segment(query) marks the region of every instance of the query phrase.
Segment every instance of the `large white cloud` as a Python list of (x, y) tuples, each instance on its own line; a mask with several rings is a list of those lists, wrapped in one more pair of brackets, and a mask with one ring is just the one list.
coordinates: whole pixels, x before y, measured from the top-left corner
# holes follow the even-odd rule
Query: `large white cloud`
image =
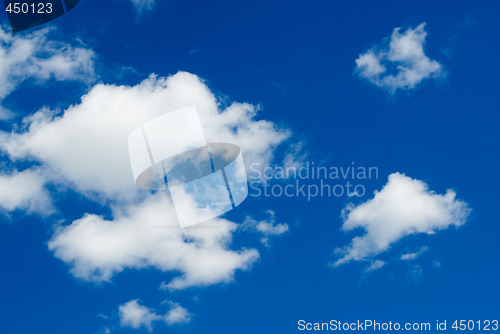
[[(43, 29), (27, 34), (13, 34), (0, 26), (0, 102), (20, 84), (27, 79), (33, 79), (37, 82), (42, 82), (52, 78), (63, 81), (70, 80), (76, 80), (88, 82), (94, 79), (94, 61), (95, 55), (93, 51), (83, 46), (74, 46), (69, 43), (56, 40), (49, 38), (54, 29)], [(0, 108), (0, 119), (6, 119), (13, 114), (8, 110)]]
[(228, 249), (231, 241), (232, 233), (236, 228), (236, 224), (220, 219), (210, 220), (209, 227), (201, 229), (179, 229), (176, 223), (177, 218), (171, 204), (164, 195), (159, 194), (148, 198), (142, 203), (127, 209), (125, 213), (118, 209), (114, 211), (112, 222), (95, 215), (88, 215), (74, 222), (70, 226), (61, 228), (49, 243), (49, 248), (54, 251), (57, 257), (72, 265), (72, 272), (76, 277), (93, 281), (109, 281), (113, 275), (127, 268), (139, 268), (153, 267), (163, 271), (175, 271), (183, 274), (169, 282), (166, 287), (170, 289), (181, 289), (191, 286), (203, 286), (223, 282), (231, 282), (237, 269), (247, 269), (260, 257), (256, 249), (246, 249), (235, 251)]
[(425, 39), (428, 33), (424, 30), (425, 22), (413, 29), (409, 28), (401, 34), (400, 28), (395, 28), (389, 42), (387, 40), (362, 54), (356, 60), (356, 71), (358, 75), (375, 85), (385, 89), (393, 93), (399, 89), (405, 90), (414, 88), (421, 82), (429, 78), (437, 78), (443, 74), (443, 68), (440, 63), (427, 57), (424, 51)]
[(150, 119), (176, 109), (195, 104), (208, 142), (226, 142), (240, 145), (246, 164), (257, 162), (266, 167), (272, 159), (275, 147), (289, 137), (289, 131), (277, 127), (274, 123), (263, 120), (254, 120), (259, 109), (249, 104), (236, 102), (221, 112), (216, 98), (202, 81), (197, 76), (184, 72), (179, 73), (167, 78), (159, 78), (154, 75), (137, 86), (96, 85), (89, 93), (82, 98), (82, 103), (69, 108), (63, 115), (56, 116), (50, 110), (43, 110), (29, 118), (29, 129), (23, 133), (3, 134), (0, 146), (13, 159), (34, 159), (49, 167), (54, 174), (58, 175), (62, 182), (68, 182), (77, 190), (88, 195), (97, 194), (106, 199), (129, 198), (134, 197), (136, 189), (131, 171), (128, 153), (128, 137), (131, 131)]
[[(277, 127), (273, 122), (257, 119), (258, 108), (246, 103), (234, 103), (222, 110), (216, 97), (196, 75), (180, 72), (167, 78), (160, 78), (153, 75), (136, 86), (96, 85), (82, 98), (82, 102), (59, 114), (45, 108), (24, 120), (25, 125), (19, 132), (0, 133), (1, 141), (0, 148), (15, 162), (35, 162), (46, 172), (41, 174), (37, 184), (54, 183), (61, 189), (70, 188), (112, 209), (112, 217), (107, 219), (95, 214), (82, 212), (82, 218), (59, 227), (49, 243), (49, 247), (58, 258), (71, 265), (71, 271), (76, 277), (91, 281), (108, 281), (116, 274), (127, 268), (153, 267), (166, 272), (173, 271), (181, 275), (163, 285), (170, 289), (181, 289), (191, 286), (200, 286), (231, 281), (236, 271), (248, 269), (259, 255), (256, 249), (232, 250), (230, 243), (235, 224), (222, 219), (215, 219), (210, 222), (216, 228), (183, 230), (164, 227), (178, 226), (173, 204), (159, 193), (155, 195), (138, 189), (135, 185), (128, 154), (128, 137), (130, 132), (145, 122), (167, 112), (191, 105), (196, 105), (207, 142), (228, 142), (240, 146), (246, 164), (257, 162), (263, 167), (269, 164), (274, 157), (275, 148), (290, 136), (290, 131)], [(262, 232), (277, 234), (275, 230)]]
[(342, 230), (348, 232), (359, 228), (364, 229), (365, 233), (352, 239), (350, 245), (336, 250), (343, 256), (335, 262), (335, 266), (352, 261), (364, 260), (388, 250), (390, 246), (406, 236), (420, 233), (431, 234), (452, 226), (459, 226), (465, 223), (470, 211), (466, 203), (457, 199), (454, 191), (448, 190), (443, 196), (429, 190), (427, 184), (399, 173), (394, 173), (389, 176), (388, 182), (380, 192), (375, 192), (375, 197), (357, 206), (349, 205), (343, 211), (343, 223)]

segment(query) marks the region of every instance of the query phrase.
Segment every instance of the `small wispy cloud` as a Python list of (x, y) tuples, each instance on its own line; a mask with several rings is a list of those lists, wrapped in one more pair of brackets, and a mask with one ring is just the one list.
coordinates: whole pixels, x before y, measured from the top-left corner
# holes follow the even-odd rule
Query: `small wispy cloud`
[[(83, 45), (76, 45), (51, 38), (55, 29), (46, 28), (22, 35), (13, 35), (0, 26), (0, 102), (17, 88), (23, 82), (30, 79), (37, 83), (43, 83), (51, 78), (60, 81), (77, 81), (90, 82), (95, 79), (95, 55), (93, 51)], [(12, 112), (0, 106), (0, 120), (4, 120), (13, 116)]]
[(268, 215), (267, 219), (258, 221), (250, 217), (247, 217), (241, 227), (243, 229), (249, 230), (253, 230), (263, 235), (261, 241), (266, 247), (269, 243), (269, 236), (277, 236), (288, 232), (289, 228), (288, 224), (283, 223), (277, 225), (274, 211), (268, 209), (267, 214)]
[(427, 246), (423, 246), (416, 252), (406, 253), (402, 255), (401, 255), (400, 259), (404, 261), (409, 261), (413, 260), (417, 258), (425, 252), (429, 250), (429, 247)]
[(365, 270), (365, 272), (372, 272), (376, 270), (380, 269), (386, 265), (386, 262), (381, 260), (374, 260)]
[(438, 260), (434, 260), (431, 262), (431, 266), (434, 268), (441, 268), (442, 265), (440, 261)]

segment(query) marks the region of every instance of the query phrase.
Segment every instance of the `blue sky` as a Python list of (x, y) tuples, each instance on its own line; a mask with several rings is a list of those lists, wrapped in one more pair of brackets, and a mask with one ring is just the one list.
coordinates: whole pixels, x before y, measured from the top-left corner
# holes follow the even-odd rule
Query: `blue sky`
[[(90, 0), (83, 0), (70, 12), (46, 25), (12, 35), (4, 13), (0, 61), (1, 135), (0, 252), (2, 267), (0, 278), (0, 332), (5, 333), (268, 333), (298, 333), (297, 321), (319, 322), (373, 319), (378, 321), (421, 322), (498, 319), (500, 309), (498, 223), (499, 118), (498, 1), (444, 3), (435, 1), (406, 2), (262, 1), (244, 2), (146, 1)], [(99, 182), (123, 171), (113, 170), (105, 152), (114, 152), (112, 133), (108, 139), (92, 128), (122, 126), (128, 104), (150, 118), (191, 102), (197, 105), (214, 138), (232, 128), (225, 137), (240, 145), (246, 162), (281, 167), (291, 160), (301, 166), (312, 162), (324, 166), (377, 166), (378, 178), (360, 181), (367, 193), (363, 196), (300, 198), (252, 196), (221, 219), (213, 266), (225, 267), (228, 257), (239, 262), (211, 281), (205, 277), (218, 267), (200, 271), (195, 262), (213, 248), (202, 246), (187, 261), (181, 253), (164, 264), (165, 240), (149, 239), (135, 241), (114, 209), (133, 220), (133, 208), (148, 210), (119, 181)], [(117, 226), (99, 248), (92, 248), (101, 241), (86, 237), (85, 224), (107, 229), (104, 219)], [(356, 236), (369, 235), (368, 246), (353, 249), (361, 255), (335, 267)], [(404, 80), (385, 86), (379, 80), (398, 73), (397, 65), (413, 69), (414, 86)], [(408, 48), (389, 45), (394, 29), (400, 27), (399, 36), (418, 36)], [(362, 66), (355, 61), (370, 53), (388, 70), (374, 75), (375, 64)], [(161, 283), (201, 274), (179, 288), (159, 289)], [(241, 121), (220, 121), (220, 114), (234, 102), (240, 102), (229, 113)], [(21, 43), (31, 43), (31, 54), (16, 48)], [(126, 312), (134, 307), (148, 313), (143, 317)], [(92, 277), (97, 269), (110, 271), (107, 277)], [(294, 180), (270, 180), (272, 184), (293, 184)], [(359, 228), (345, 232), (341, 226), (355, 225)], [(78, 221), (89, 214), (99, 218)], [(141, 85), (153, 72), (158, 76)], [(445, 197), (449, 188), (457, 198)], [(181, 311), (178, 322), (172, 316)], [(169, 76), (167, 86), (160, 81)]]

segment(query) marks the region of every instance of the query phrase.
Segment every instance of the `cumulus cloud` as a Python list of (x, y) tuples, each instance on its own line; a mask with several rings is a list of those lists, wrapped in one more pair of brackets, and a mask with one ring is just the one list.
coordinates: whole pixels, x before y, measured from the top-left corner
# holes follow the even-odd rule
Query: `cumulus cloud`
[(21, 172), (16, 171), (6, 174), (0, 174), (0, 207), (5, 212), (9, 212), (17, 210), (21, 210), (30, 213), (37, 213), (45, 215), (54, 211), (48, 191), (44, 189), (45, 182), (45, 178), (42, 172), (37, 169), (29, 169)]
[(150, 331), (152, 331), (152, 323), (162, 318), (154, 312), (148, 308), (144, 306), (139, 304), (138, 299), (136, 299), (119, 306), (120, 322), (122, 327), (129, 327), (137, 329), (144, 327)]
[(119, 311), (120, 323), (122, 327), (130, 327), (134, 329), (146, 328), (150, 333), (153, 328), (153, 323), (158, 322), (163, 322), (169, 325), (188, 323), (190, 320), (190, 316), (189, 312), (178, 304), (170, 302), (170, 309), (163, 315), (159, 315), (153, 310), (139, 303), (139, 299), (136, 299), (119, 306)]
[[(231, 239), (237, 225), (224, 219), (211, 220), (209, 229), (174, 229), (179, 224), (171, 200), (160, 192), (155, 194), (137, 188), (132, 174), (128, 152), (128, 136), (134, 129), (153, 118), (192, 104), (197, 107), (207, 142), (233, 143), (240, 147), (246, 164), (257, 162), (265, 167), (273, 160), (276, 147), (290, 136), (290, 131), (281, 128), (269, 121), (257, 119), (258, 108), (246, 103), (234, 103), (222, 110), (217, 99), (200, 78), (190, 73), (180, 72), (166, 79), (153, 75), (136, 86), (96, 85), (82, 98), (82, 102), (61, 113), (43, 109), (24, 120), (24, 125), (18, 132), (0, 133), (0, 148), (14, 162), (35, 163), (46, 171), (38, 182), (56, 183), (59, 190), (70, 189), (99, 202), (105, 208), (111, 208), (113, 214), (107, 218), (91, 213), (82, 212), (82, 217), (68, 225), (58, 226), (48, 245), (56, 257), (69, 264), (75, 277), (94, 282), (110, 281), (114, 275), (128, 268), (137, 269), (151, 267), (167, 272), (175, 272), (179, 275), (163, 285), (169, 289), (182, 289), (192, 286), (204, 286), (233, 280), (236, 271), (249, 269), (259, 256), (256, 249), (231, 250)], [(281, 234), (285, 226), (260, 222), (258, 230), (266, 236)]]
[(342, 230), (347, 232), (361, 228), (366, 232), (360, 236), (356, 236), (349, 245), (343, 248), (339, 248), (335, 251), (343, 256), (333, 264), (336, 266), (353, 261), (363, 260), (381, 253), (389, 249), (391, 245), (405, 237), (414, 234), (433, 234), (440, 230), (444, 230), (452, 226), (459, 226), (465, 223), (470, 211), (466, 203), (457, 199), (454, 190), (448, 190), (443, 196), (430, 191), (424, 182), (411, 178), (399, 173), (394, 173), (389, 176), (388, 182), (381, 191), (375, 193), (374, 198), (358, 205), (348, 205), (342, 212), (343, 222)]
[(132, 175), (128, 153), (128, 136), (136, 128), (147, 121), (170, 111), (191, 105), (195, 105), (202, 123), (207, 142), (226, 142), (240, 146), (246, 165), (256, 162), (266, 167), (273, 158), (274, 149), (291, 135), (288, 130), (278, 128), (274, 123), (263, 120), (256, 120), (258, 109), (252, 105), (245, 103), (234, 103), (224, 110), (219, 110), (217, 99), (203, 82), (195, 75), (183, 71), (173, 76), (164, 79), (153, 75), (138, 85), (132, 87), (98, 84), (83, 98), (81, 104), (73, 106), (58, 116), (47, 110), (42, 110), (30, 118), (27, 131), (2, 136), (4, 139), (0, 146), (13, 160), (32, 159), (38, 161), (49, 167), (51, 171), (67, 182), (78, 191), (88, 195), (97, 194), (108, 200), (136, 196), (136, 187)]
[(180, 324), (189, 323), (191, 319), (191, 316), (189, 312), (184, 308), (178, 304), (176, 303), (170, 302), (170, 310), (166, 313), (164, 318), (166, 323), (169, 325)]
[(181, 289), (192, 286), (204, 286), (221, 282), (230, 282), (233, 278), (234, 272), (239, 269), (247, 269), (260, 257), (255, 249), (246, 249), (235, 251), (228, 249), (233, 232), (236, 228), (235, 224), (222, 219), (211, 220), (210, 225), (215, 228), (197, 229), (176, 229), (176, 217), (171, 203), (162, 193), (147, 198), (143, 203), (128, 209), (124, 212), (115, 209), (112, 222), (95, 215), (89, 214), (58, 231), (49, 243), (49, 248), (55, 252), (56, 257), (72, 265), (73, 276), (91, 281), (109, 281), (113, 275), (127, 268), (139, 268), (153, 267), (163, 271), (176, 271), (183, 274), (164, 285), (170, 289)]
[[(44, 81), (52, 78), (60, 81), (75, 80), (89, 82), (95, 77), (94, 68), (94, 61), (95, 55), (93, 51), (82, 46), (76, 47), (68, 43), (49, 38), (54, 29), (43, 29), (27, 34), (12, 34), (0, 26), (0, 102), (25, 80), (32, 79), (36, 82)], [(7, 119), (13, 114), (2, 108), (0, 115), (0, 119)]]
[(400, 32), (401, 28), (395, 28), (390, 39), (386, 39), (381, 45), (378, 45), (362, 54), (356, 60), (356, 72), (360, 77), (365, 79), (375, 85), (393, 93), (399, 89), (406, 90), (415, 88), (418, 84), (427, 79), (440, 77), (443, 73), (443, 67), (439, 62), (432, 60), (425, 54), (424, 50), (425, 40), (428, 33), (424, 30), (425, 22), (413, 29), (409, 27), (405, 32)]

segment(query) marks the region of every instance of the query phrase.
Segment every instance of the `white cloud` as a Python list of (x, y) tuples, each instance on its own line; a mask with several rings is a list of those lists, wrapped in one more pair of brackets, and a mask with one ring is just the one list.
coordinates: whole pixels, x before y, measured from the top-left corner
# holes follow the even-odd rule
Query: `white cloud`
[(362, 260), (371, 257), (388, 250), (390, 246), (406, 236), (420, 233), (431, 234), (452, 226), (459, 226), (465, 223), (470, 211), (466, 203), (456, 199), (455, 191), (449, 190), (443, 196), (428, 190), (427, 184), (399, 173), (389, 175), (389, 181), (380, 192), (375, 192), (375, 197), (357, 206), (349, 205), (342, 211), (343, 222), (342, 230), (347, 232), (360, 228), (365, 229), (365, 235), (354, 237), (350, 245), (336, 250), (343, 256), (335, 262), (335, 266), (352, 261)]
[(264, 236), (261, 241), (264, 245), (268, 245), (270, 235), (271, 236), (277, 236), (288, 232), (289, 228), (288, 224), (283, 223), (278, 225), (276, 222), (275, 214), (272, 210), (268, 210), (267, 213), (268, 217), (264, 220), (258, 221), (250, 217), (247, 217), (242, 225), (242, 229), (250, 229), (260, 233)]
[(417, 258), (425, 252), (429, 250), (429, 247), (427, 246), (423, 246), (416, 252), (410, 253), (406, 253), (402, 255), (401, 255), (400, 259), (404, 261), (409, 261), (413, 260)]
[(153, 328), (153, 323), (158, 322), (163, 322), (169, 325), (188, 323), (191, 317), (190, 313), (177, 303), (169, 302), (170, 308), (164, 315), (159, 315), (153, 310), (139, 303), (139, 299), (136, 299), (119, 306), (120, 323), (122, 327), (130, 327), (134, 329), (138, 329), (142, 327), (146, 328), (147, 330), (151, 332)]
[[(43, 29), (27, 34), (13, 34), (0, 27), (0, 102), (24, 81), (30, 79), (37, 81), (44, 81), (53, 78), (60, 81), (77, 80), (88, 82), (94, 79), (94, 60), (95, 56), (93, 51), (84, 47), (75, 47), (68, 43), (54, 40), (49, 38), (53, 29)], [(5, 119), (11, 116), (11, 112), (2, 108), (0, 115), (0, 119)]]
[[(56, 226), (48, 246), (55, 256), (69, 265), (74, 276), (84, 280), (96, 282), (110, 281), (114, 275), (128, 269), (154, 268), (172, 274), (172, 280), (163, 283), (163, 287), (171, 290), (229, 282), (233, 281), (236, 271), (249, 269), (260, 256), (257, 250), (243, 247), (235, 250), (231, 248), (232, 236), (238, 225), (225, 219), (214, 219), (199, 228), (179, 229), (175, 212), (170, 201), (160, 192), (154, 194), (140, 190), (135, 186), (128, 154), (128, 137), (130, 132), (145, 122), (173, 110), (192, 105), (196, 106), (208, 142), (232, 143), (240, 147), (246, 164), (258, 163), (264, 168), (273, 160), (276, 147), (289, 138), (291, 132), (259, 117), (260, 108), (247, 103), (234, 103), (225, 108), (200, 78), (190, 73), (181, 72), (166, 78), (153, 75), (136, 86), (119, 86), (111, 84), (97, 84), (83, 97), (81, 102), (61, 112), (45, 108), (25, 118), (21, 124), (14, 124), (12, 132), (0, 131), (0, 149), (15, 166), (32, 165), (30, 170), (10, 172), (4, 167), (0, 176), (0, 207), (6, 211), (23, 210), (30, 212), (51, 211), (61, 193), (71, 189), (95, 201), (105, 209), (110, 208), (112, 214), (105, 218), (91, 212), (82, 211), (80, 219)], [(87, 80), (94, 77), (94, 53), (89, 50), (49, 39), (52, 30), (46, 29), (30, 34), (11, 36), (0, 30), (0, 40), (4, 43), (0, 47), (0, 100), (12, 92), (19, 84), (28, 79)], [(169, 325), (187, 323), (191, 317), (188, 311), (176, 303), (170, 303), (170, 308), (165, 314), (158, 314), (153, 310), (141, 305), (138, 300), (133, 300), (119, 307), (121, 324), (126, 327), (151, 329), (154, 322), (164, 322)], [(263, 221), (259, 228), (266, 235), (280, 234), (285, 225), (267, 226)], [(145, 1), (145, 8), (154, 1)]]
[(136, 299), (119, 306), (120, 323), (122, 327), (130, 327), (136, 329), (143, 327), (145, 327), (148, 331), (152, 331), (152, 323), (162, 318), (154, 312), (148, 308), (138, 303), (138, 299)]
[(288, 231), (288, 225), (286, 224), (277, 224), (276, 225), (274, 221), (269, 222), (263, 221), (259, 221), (255, 227), (257, 231), (267, 235), (279, 235), (284, 233)]
[(210, 225), (214, 228), (196, 229), (177, 229), (175, 212), (166, 197), (159, 194), (148, 198), (143, 202), (124, 211), (117, 209), (113, 212), (113, 221), (108, 221), (98, 216), (89, 214), (58, 231), (49, 243), (49, 248), (54, 251), (56, 256), (73, 267), (71, 271), (75, 277), (91, 281), (109, 281), (115, 273), (119, 273), (126, 268), (139, 268), (153, 267), (163, 271), (179, 271), (182, 275), (165, 284), (168, 289), (182, 289), (192, 286), (204, 286), (217, 283), (232, 281), (235, 271), (249, 269), (252, 263), (258, 259), (259, 255), (255, 249), (246, 249), (235, 251), (228, 249), (233, 232), (236, 228), (235, 224), (222, 219), (211, 220)]
[[(44, 182), (57, 184), (59, 192), (70, 188), (112, 209), (112, 217), (107, 219), (91, 213), (82, 212), (82, 217), (69, 225), (58, 227), (48, 246), (57, 257), (70, 265), (73, 276), (90, 281), (110, 281), (114, 275), (128, 268), (154, 267), (160, 270), (178, 272), (180, 276), (164, 284), (169, 289), (181, 289), (191, 286), (203, 286), (233, 280), (235, 271), (247, 269), (260, 257), (256, 249), (230, 250), (230, 241), (236, 225), (221, 218), (210, 221), (218, 228), (177, 230), (170, 228), (150, 228), (150, 226), (179, 226), (173, 205), (159, 193), (155, 195), (138, 189), (135, 185), (128, 154), (128, 137), (130, 132), (145, 122), (167, 112), (195, 104), (208, 142), (234, 143), (240, 147), (246, 164), (258, 163), (265, 168), (273, 160), (275, 148), (290, 136), (290, 132), (267, 120), (256, 120), (258, 109), (247, 103), (234, 103), (221, 111), (216, 97), (196, 75), (181, 72), (167, 78), (159, 78), (153, 75), (135, 87), (97, 84), (82, 98), (82, 102), (59, 114), (45, 108), (26, 118), (20, 132), (0, 133), (0, 148), (15, 162), (36, 162), (45, 172), (38, 181), (39, 189)], [(260, 222), (256, 228), (267, 237), (283, 233), (288, 229), (288, 225)]]
[(16, 160), (31, 159), (41, 162), (62, 182), (66, 182), (80, 192), (90, 196), (97, 194), (103, 198), (109, 200), (136, 198), (137, 192), (132, 175), (128, 153), (128, 135), (136, 128), (145, 122), (167, 112), (191, 105), (196, 105), (208, 142), (226, 142), (240, 146), (246, 165), (256, 162), (263, 166), (267, 166), (273, 158), (274, 148), (290, 136), (290, 131), (278, 128), (274, 123), (263, 120), (255, 120), (258, 109), (247, 103), (234, 103), (224, 110), (219, 110), (217, 99), (203, 82), (196, 75), (181, 72), (166, 79), (153, 76), (134, 87), (98, 84), (82, 99), (82, 103), (69, 108), (63, 115), (56, 117), (49, 110), (42, 110), (28, 120), (29, 129), (23, 133), (3, 134), (0, 148), (8, 153), (11, 158)]
[(17, 210), (27, 211), (29, 213), (39, 213), (45, 215), (53, 212), (53, 208), (51, 202), (49, 194), (44, 188), (45, 182), (45, 178), (42, 172), (37, 169), (30, 169), (20, 172), (16, 171), (6, 174), (0, 174), (0, 207), (6, 212)]
[(371, 272), (380, 269), (386, 265), (386, 262), (381, 260), (375, 260), (366, 268), (365, 272)]
[(356, 71), (358, 75), (375, 85), (393, 93), (399, 89), (406, 90), (415, 88), (418, 84), (427, 79), (440, 77), (443, 73), (443, 68), (440, 63), (427, 57), (424, 51), (425, 39), (428, 33), (424, 30), (425, 22), (413, 29), (409, 28), (401, 34), (400, 28), (395, 28), (391, 37), (390, 41), (384, 40), (383, 44), (375, 47), (360, 55), (356, 61)]
[(184, 308), (178, 304), (176, 303), (170, 302), (170, 306), (171, 306), (169, 310), (165, 315), (165, 321), (168, 325), (181, 324), (189, 323), (191, 319), (191, 316), (189, 312)]

